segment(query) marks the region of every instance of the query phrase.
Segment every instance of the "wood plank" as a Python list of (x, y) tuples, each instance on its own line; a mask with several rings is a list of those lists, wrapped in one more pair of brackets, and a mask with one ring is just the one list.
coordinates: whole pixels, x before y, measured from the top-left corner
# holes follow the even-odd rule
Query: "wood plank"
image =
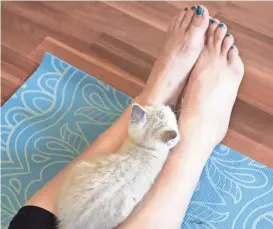
[(153, 65), (156, 60), (157, 59), (139, 50), (134, 47), (123, 42), (113, 37), (106, 34), (102, 34), (98, 40), (94, 44), (90, 46), (90, 50), (94, 51), (98, 55), (106, 59), (120, 68), (145, 81), (147, 80)]
[(58, 57), (87, 73), (108, 84), (116, 88), (133, 97), (137, 96), (142, 90), (145, 84), (145, 82), (122, 70), (106, 60), (98, 56), (94, 53), (92, 54), (88, 54), (82, 53), (75, 49), (74, 49), (59, 41), (50, 37), (46, 37), (46, 39), (29, 55), (29, 59), (37, 63), (40, 63), (45, 53), (45, 52), (49, 52)]
[(2, 44), (1, 63), (1, 104), (4, 104), (13, 93), (25, 82), (36, 68), (38, 66), (38, 62), (37, 64), (18, 53), (3, 45)]
[[(37, 47), (38, 44), (47, 36), (52, 36), (83, 52), (89, 52), (89, 46), (101, 35), (84, 24), (67, 14), (47, 7), (38, 2), (3, 2), (3, 7), (4, 31), (2, 39), (3, 44), (13, 49), (14, 48), (22, 54), (26, 56)], [(22, 43), (18, 43), (19, 40)]]
[(273, 38), (272, 23), (272, 2), (261, 1), (257, 2), (253, 1), (233, 1), (227, 3), (225, 7), (221, 9), (219, 14), (216, 16), (222, 16), (234, 22), (238, 23), (243, 27), (249, 29), (258, 34), (272, 38)]
[(267, 147), (273, 149), (273, 116), (259, 109), (244, 102), (240, 100), (237, 100), (234, 107), (230, 124), (230, 128), (235, 131), (242, 134), (250, 139), (254, 140), (254, 141)]
[(180, 10), (176, 7), (166, 2), (157, 2), (157, 4), (154, 4), (154, 2), (146, 1), (145, 2), (141, 1), (142, 2), (136, 1), (131, 2), (115, 1), (108, 1), (104, 3), (132, 17), (147, 24), (160, 30), (165, 32), (167, 30), (168, 26), (169, 25), (172, 18), (178, 14)]
[[(11, 49), (9, 50), (15, 49), (15, 51), (23, 55), (27, 55), (41, 43), (44, 37), (39, 31), (41, 30), (33, 26), (29, 21), (25, 20), (4, 8), (5, 4), (2, 3), (1, 16), (1, 21), (2, 29), (1, 40), (1, 44)], [(20, 41), (22, 45), (19, 45), (19, 41)]]
[(244, 154), (250, 158), (251, 158), (269, 167), (269, 168), (273, 168), (272, 148), (270, 148), (251, 139), (231, 129), (229, 129), (225, 138), (222, 143), (234, 149), (239, 152)]
[(161, 52), (163, 46), (165, 42), (166, 34), (162, 31), (150, 25), (138, 20), (135, 18), (101, 2), (74, 2), (70, 3), (66, 2), (64, 7), (59, 1), (57, 6), (54, 2), (43, 2), (43, 6), (44, 5), (58, 11), (63, 12), (69, 13), (74, 19), (81, 21), (85, 26), (89, 27), (98, 32), (107, 34), (120, 40), (126, 44), (128, 44), (140, 50), (145, 53), (154, 57), (158, 57)]

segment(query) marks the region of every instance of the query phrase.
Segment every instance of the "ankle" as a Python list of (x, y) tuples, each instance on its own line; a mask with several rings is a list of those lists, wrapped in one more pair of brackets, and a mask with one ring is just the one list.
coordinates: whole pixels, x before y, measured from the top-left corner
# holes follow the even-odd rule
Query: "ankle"
[(150, 89), (146, 88), (145, 88), (141, 94), (135, 98), (135, 101), (141, 105), (146, 106), (150, 106), (154, 105), (163, 104), (163, 102), (158, 98), (154, 94)]
[(201, 142), (196, 138), (187, 138), (185, 139), (181, 139), (181, 140), (176, 147), (172, 150), (173, 154), (177, 154), (181, 159), (189, 161), (194, 161), (201, 166), (206, 163), (212, 152), (215, 147), (211, 144)]
[(135, 96), (134, 102), (139, 104), (143, 106), (151, 106), (157, 104), (156, 100), (151, 97), (146, 91), (143, 91), (141, 94), (136, 97)]

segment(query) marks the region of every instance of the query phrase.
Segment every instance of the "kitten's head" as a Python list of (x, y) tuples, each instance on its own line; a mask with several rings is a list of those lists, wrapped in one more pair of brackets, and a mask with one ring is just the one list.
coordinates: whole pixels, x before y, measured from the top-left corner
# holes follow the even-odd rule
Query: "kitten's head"
[(129, 127), (129, 135), (134, 142), (141, 145), (151, 148), (157, 148), (162, 146), (166, 146), (170, 149), (178, 143), (179, 139), (179, 135), (176, 117), (175, 116), (170, 107), (162, 105), (142, 107), (137, 104), (133, 104), (131, 113), (131, 117)]

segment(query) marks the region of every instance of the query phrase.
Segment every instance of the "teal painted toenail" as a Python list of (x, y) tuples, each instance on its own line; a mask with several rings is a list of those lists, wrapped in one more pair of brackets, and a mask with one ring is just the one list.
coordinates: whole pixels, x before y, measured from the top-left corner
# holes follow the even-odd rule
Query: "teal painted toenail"
[(192, 10), (196, 10), (197, 7), (196, 6), (192, 6), (191, 8)]
[(220, 28), (224, 28), (225, 26), (225, 24), (221, 23), (219, 25)]
[(231, 49), (235, 49), (236, 47), (237, 46), (233, 45), (232, 44)]
[(213, 24), (217, 23), (216, 22), (216, 20), (214, 19), (210, 19), (210, 22)]
[(203, 15), (203, 11), (204, 11), (202, 7), (200, 6), (198, 6), (196, 12), (197, 17), (198, 16), (202, 16)]
[(231, 35), (232, 34), (228, 33), (227, 32), (226, 37), (230, 37)]
[(184, 11), (188, 11), (188, 10), (187, 6), (185, 9), (184, 7)]

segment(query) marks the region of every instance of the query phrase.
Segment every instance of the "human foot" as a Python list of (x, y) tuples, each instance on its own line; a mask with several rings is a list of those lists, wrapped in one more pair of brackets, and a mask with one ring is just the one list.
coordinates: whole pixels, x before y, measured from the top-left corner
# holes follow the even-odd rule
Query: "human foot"
[(201, 144), (205, 144), (214, 147), (223, 139), (227, 131), (231, 113), (244, 72), (244, 66), (238, 52), (238, 49), (233, 45), (234, 39), (232, 35), (227, 33), (227, 27), (222, 23), (219, 24), (215, 19), (211, 19), (208, 31), (208, 37), (205, 45), (196, 64), (191, 72), (185, 95), (183, 102), (181, 114), (179, 122), (181, 133), (181, 139), (193, 139)]
[(141, 96), (143, 97), (151, 103), (176, 104), (177, 99), (187, 80), (187, 78), (199, 55), (204, 45), (205, 34), (209, 24), (209, 16), (208, 11), (204, 6), (193, 7), (190, 9), (187, 8), (174, 18), (168, 30), (168, 38), (162, 54), (156, 62), (151, 72), (144, 90)]

